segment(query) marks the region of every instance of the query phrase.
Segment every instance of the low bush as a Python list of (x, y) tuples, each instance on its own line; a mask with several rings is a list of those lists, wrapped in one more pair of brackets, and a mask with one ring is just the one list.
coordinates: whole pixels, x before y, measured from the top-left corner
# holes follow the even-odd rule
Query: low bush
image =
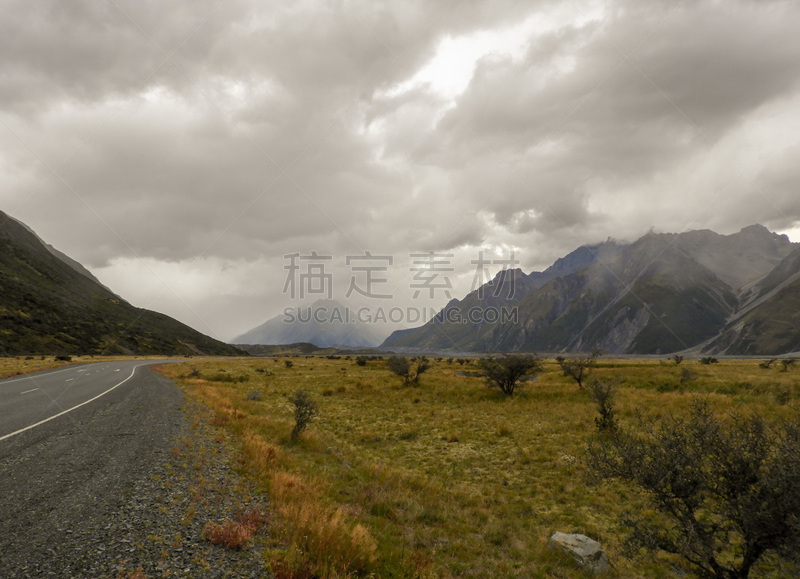
[(780, 427), (769, 426), (760, 416), (734, 416), (728, 423), (717, 419), (705, 401), (696, 400), (687, 418), (668, 417), (660, 425), (642, 421), (639, 432), (621, 432), (597, 436), (589, 446), (588, 465), (599, 476), (631, 483), (643, 490), (654, 510), (642, 509), (624, 514), (621, 521), (632, 531), (627, 542), (628, 554), (640, 551), (663, 551), (681, 556), (695, 567), (701, 576), (723, 579), (748, 577), (751, 567), (767, 552), (796, 560), (800, 541), (800, 477), (800, 422), (789, 422)]
[(487, 383), (490, 388), (498, 388), (504, 395), (513, 396), (519, 382), (524, 378), (533, 376), (541, 370), (541, 364), (535, 356), (529, 355), (505, 355), (501, 357), (489, 357), (479, 359), (478, 366)]
[(295, 425), (291, 432), (291, 439), (296, 440), (318, 414), (318, 408), (316, 403), (306, 391), (302, 390), (297, 390), (290, 398), (290, 402), (294, 407), (294, 411)]
[(232, 549), (240, 549), (248, 543), (253, 537), (267, 522), (267, 512), (259, 505), (240, 510), (234, 519), (228, 519), (221, 523), (209, 522), (203, 530), (203, 536), (213, 543)]
[(390, 371), (403, 378), (403, 385), (418, 385), (420, 380), (420, 376), (431, 367), (425, 358), (413, 362), (408, 358), (404, 357), (392, 356), (387, 361), (387, 366)]

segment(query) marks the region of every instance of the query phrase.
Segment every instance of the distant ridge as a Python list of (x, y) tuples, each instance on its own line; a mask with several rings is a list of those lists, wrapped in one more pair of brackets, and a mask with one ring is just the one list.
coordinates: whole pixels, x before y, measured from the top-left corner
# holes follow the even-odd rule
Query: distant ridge
[(269, 356), (292, 355), (301, 355), (314, 354), (324, 350), (324, 349), (309, 343), (302, 342), (298, 343), (279, 345), (242, 345), (241, 348), (252, 356)]
[(134, 307), (97, 281), (83, 266), (45, 243), (26, 225), (0, 212), (0, 355), (68, 354), (191, 355), (242, 355), (242, 351), (205, 335), (163, 314)]
[[(519, 292), (505, 304), (516, 309), (517, 319), (495, 323), (453, 323), (437, 317), (421, 327), (394, 332), (381, 346), (430, 350), (571, 352), (600, 349), (610, 354), (660, 354), (697, 349), (709, 353), (740, 355), (773, 355), (800, 350), (800, 245), (757, 224), (728, 236), (705, 230), (674, 234), (651, 233), (628, 245), (612, 242), (579, 248), (543, 272), (505, 274)], [(452, 300), (444, 309), (497, 306), (479, 298), (476, 290), (461, 300)], [(504, 279), (497, 278), (482, 288), (484, 295)]]
[(358, 323), (356, 315), (349, 308), (334, 300), (318, 300), (312, 304), (288, 308), (290, 316), (278, 315), (245, 333), (234, 338), (230, 343), (244, 345), (284, 345), (305, 342), (321, 348), (334, 347), (365, 348), (374, 347), (380, 344), (381, 338), (370, 324)]

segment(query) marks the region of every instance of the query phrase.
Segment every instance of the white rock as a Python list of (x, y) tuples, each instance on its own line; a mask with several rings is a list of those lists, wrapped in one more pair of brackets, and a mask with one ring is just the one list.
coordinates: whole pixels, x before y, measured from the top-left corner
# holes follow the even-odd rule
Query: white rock
[(572, 556), (582, 567), (594, 573), (601, 573), (607, 570), (609, 565), (608, 557), (600, 543), (582, 534), (567, 534), (559, 532), (555, 532), (551, 537), (548, 544), (548, 550), (550, 550), (558, 548)]

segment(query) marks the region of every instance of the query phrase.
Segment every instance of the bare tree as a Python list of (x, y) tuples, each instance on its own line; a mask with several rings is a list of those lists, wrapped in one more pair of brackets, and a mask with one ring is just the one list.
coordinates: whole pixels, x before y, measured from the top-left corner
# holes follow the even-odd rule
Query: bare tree
[(800, 426), (797, 421), (777, 427), (768, 425), (760, 416), (734, 417), (726, 423), (716, 419), (705, 402), (696, 401), (688, 418), (666, 418), (659, 427), (641, 420), (642, 432), (599, 435), (590, 444), (587, 461), (592, 470), (603, 477), (620, 479), (642, 488), (658, 514), (646, 509), (624, 515), (623, 522), (633, 531), (627, 542), (629, 550), (660, 550), (680, 555), (694, 566), (701, 576), (722, 579), (747, 578), (754, 564), (767, 552), (797, 561), (800, 547), (800, 440)]
[(556, 358), (557, 363), (559, 364), (563, 372), (564, 376), (570, 377), (576, 381), (580, 389), (583, 389), (584, 383), (595, 364), (597, 358), (600, 354), (599, 350), (593, 350), (590, 354), (568, 358), (560, 356)]

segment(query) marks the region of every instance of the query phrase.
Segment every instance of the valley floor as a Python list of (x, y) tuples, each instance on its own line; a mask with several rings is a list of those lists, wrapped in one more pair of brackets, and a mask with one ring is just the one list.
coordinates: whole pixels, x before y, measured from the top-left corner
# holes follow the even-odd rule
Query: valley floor
[[(385, 360), (369, 359), (362, 366), (349, 356), (293, 357), (240, 360), (189, 361), (164, 367), (162, 371), (213, 412), (212, 424), (230, 436), (248, 480), (271, 497), (270, 539), (263, 556), (273, 570), (290, 576), (527, 577), (580, 577), (585, 575), (569, 558), (546, 550), (547, 540), (554, 531), (583, 533), (601, 542), (610, 555), (614, 577), (669, 577), (692, 570), (677, 558), (658, 555), (632, 560), (621, 556), (626, 530), (618, 523), (621, 512), (646, 508), (643, 495), (618, 483), (598, 481), (585, 467), (586, 445), (595, 432), (596, 409), (588, 394), (563, 374), (553, 360), (547, 361), (536, 381), (526, 383), (512, 399), (486, 387), (472, 359), (435, 359), (418, 386), (407, 386), (387, 369)], [(796, 419), (800, 387), (796, 368), (775, 363), (763, 369), (755, 359), (703, 364), (696, 360), (600, 360), (591, 374), (616, 384), (616, 413), (623, 427), (636, 426), (638, 412), (656, 419), (685, 413), (697, 396), (706, 399), (717, 414), (758, 412), (769, 420)], [(289, 397), (301, 388), (318, 404), (319, 416), (295, 442), (289, 438), (294, 421)], [(798, 571), (767, 556), (750, 576), (786, 576)]]

